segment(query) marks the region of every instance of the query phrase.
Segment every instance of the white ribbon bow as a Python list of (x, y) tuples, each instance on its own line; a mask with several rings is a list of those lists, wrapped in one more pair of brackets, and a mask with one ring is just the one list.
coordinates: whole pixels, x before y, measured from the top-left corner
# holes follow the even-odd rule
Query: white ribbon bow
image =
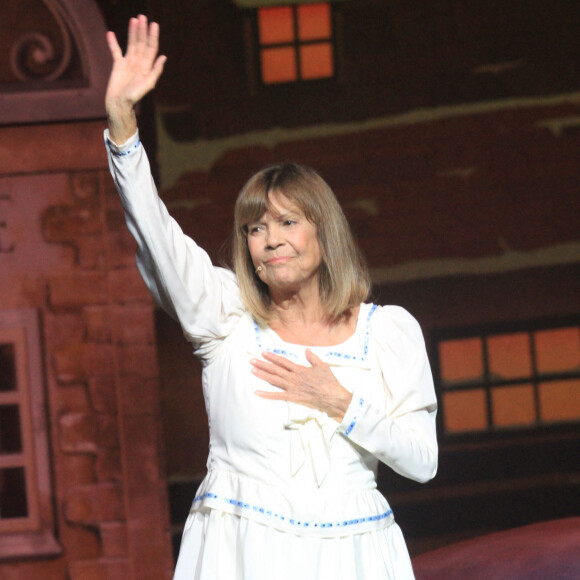
[(290, 412), (289, 420), (285, 427), (292, 431), (290, 455), (292, 477), (305, 465), (307, 456), (310, 455), (313, 469), (318, 486), (321, 486), (330, 468), (330, 446), (332, 438), (336, 432), (338, 424), (325, 413), (298, 405), (289, 402)]

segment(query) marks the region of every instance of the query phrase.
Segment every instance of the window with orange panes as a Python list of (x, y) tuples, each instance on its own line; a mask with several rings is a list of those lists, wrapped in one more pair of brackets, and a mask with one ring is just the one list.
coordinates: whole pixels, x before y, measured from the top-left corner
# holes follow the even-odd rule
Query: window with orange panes
[(570, 323), (539, 327), (533, 323), (507, 331), (483, 331), (476, 333), (451, 333), (437, 342), (437, 362), (444, 433), (449, 435), (523, 428), (533, 428), (563, 423), (580, 421), (580, 327), (577, 321)]
[(260, 8), (257, 15), (261, 78), (264, 84), (290, 83), (331, 78), (335, 73), (333, 28), (330, 2)]

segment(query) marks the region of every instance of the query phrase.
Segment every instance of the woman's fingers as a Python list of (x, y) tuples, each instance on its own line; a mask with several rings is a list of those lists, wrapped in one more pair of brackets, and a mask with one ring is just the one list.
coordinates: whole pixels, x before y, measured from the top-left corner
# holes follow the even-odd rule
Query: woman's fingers
[(158, 50), (159, 40), (159, 24), (154, 22), (149, 23), (147, 17), (143, 15), (139, 15), (138, 17), (129, 19), (127, 39), (127, 46), (126, 57), (139, 59), (145, 56), (153, 62)]
[(106, 38), (109, 49), (112, 56), (113, 60), (117, 60), (123, 57), (122, 51), (118, 43), (115, 33), (111, 31), (107, 31)]
[(283, 392), (279, 392), (261, 391), (257, 390), (259, 391), (255, 391), (255, 394), (264, 399), (274, 400), (287, 401), (288, 399), (287, 395)]
[(308, 348), (307, 347), (305, 352), (308, 362), (313, 366), (329, 366), (316, 355)]
[(296, 364), (283, 357), (267, 352), (263, 352), (264, 361), (256, 359), (251, 359), (252, 371), (256, 376), (281, 390), (277, 392), (258, 390), (254, 393), (262, 398), (273, 400), (282, 400), (304, 405), (327, 413), (332, 418), (340, 422), (349, 406), (352, 394), (340, 384), (327, 364), (307, 348), (306, 355), (311, 367)]
[(314, 364), (310, 367), (299, 365), (281, 356), (266, 351), (262, 354), (265, 360), (251, 359), (252, 368), (252, 372), (262, 379), (286, 391), (294, 391), (317, 390), (320, 384), (335, 379), (331, 372), (327, 371), (328, 365), (311, 352), (310, 354), (311, 362)]
[(267, 370), (271, 367), (274, 373), (274, 369), (278, 369), (277, 374), (284, 375), (286, 376), (291, 373), (300, 374), (305, 371), (307, 372), (313, 367), (328, 367), (328, 365), (312, 352), (310, 349), (306, 349), (306, 357), (311, 366), (310, 367), (299, 365), (282, 356), (266, 351), (262, 353), (263, 358), (268, 362), (265, 363), (256, 358), (251, 361), (253, 365), (263, 370)]
[(158, 49), (159, 38), (160, 32), (159, 24), (155, 22), (151, 22), (146, 40), (147, 48), (151, 53), (152, 50), (155, 54)]
[(148, 21), (147, 17), (143, 15), (139, 15), (137, 18), (137, 24), (136, 37), (138, 45), (142, 45), (147, 42), (148, 30)]
[(139, 22), (138, 18), (130, 18), (128, 26), (127, 39), (127, 47), (126, 56), (131, 56), (136, 50), (137, 44), (138, 28)]
[(300, 368), (303, 368), (283, 356), (277, 355), (268, 351), (263, 351), (262, 355), (266, 360), (281, 368), (291, 371), (295, 371)]
[(166, 63), (167, 57), (163, 55), (156, 59), (152, 68), (153, 78), (153, 85), (156, 84), (164, 69), (165, 61)]
[(288, 375), (288, 371), (274, 364), (265, 362), (255, 359), (251, 360), (252, 368), (252, 372), (260, 378), (280, 388), (286, 388), (286, 378)]
[(123, 54), (116, 37), (112, 32), (107, 33), (107, 41), (114, 61), (114, 65), (109, 84), (108, 97), (113, 100), (118, 97), (133, 103), (139, 100), (148, 92), (154, 88), (163, 71), (166, 60), (166, 56), (157, 56), (158, 50), (160, 29), (158, 24), (154, 22), (149, 24), (147, 18), (143, 14), (129, 20), (127, 51)]

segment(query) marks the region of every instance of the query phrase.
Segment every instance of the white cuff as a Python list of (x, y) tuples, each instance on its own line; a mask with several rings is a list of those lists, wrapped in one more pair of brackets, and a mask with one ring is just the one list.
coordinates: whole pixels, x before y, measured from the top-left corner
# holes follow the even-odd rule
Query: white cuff
[(141, 144), (138, 130), (128, 139), (124, 143), (119, 145), (114, 142), (110, 137), (109, 131), (107, 128), (104, 133), (105, 141), (109, 149), (113, 155), (118, 156), (124, 156), (129, 155), (138, 149)]
[(365, 405), (365, 400), (354, 391), (351, 402), (338, 429), (344, 436), (348, 437), (356, 425), (363, 412)]

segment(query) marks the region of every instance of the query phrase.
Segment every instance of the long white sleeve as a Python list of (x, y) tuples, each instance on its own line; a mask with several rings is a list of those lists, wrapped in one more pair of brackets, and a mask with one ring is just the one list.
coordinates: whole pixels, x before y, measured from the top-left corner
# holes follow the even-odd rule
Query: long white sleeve
[(372, 454), (399, 474), (420, 482), (425, 482), (434, 477), (437, 470), (437, 445), (435, 420), (437, 405), (432, 377), (422, 334), (417, 322), (404, 308), (389, 306), (380, 308), (371, 326), (371, 336), (376, 345), (378, 359), (384, 382), (386, 412), (372, 404), (355, 390), (352, 401), (339, 429), (349, 439)]
[(159, 197), (152, 177), (148, 160), (137, 133), (120, 147), (111, 142), (105, 132), (110, 169), (125, 211), (127, 225), (137, 242), (137, 264), (144, 280), (156, 300), (170, 315), (178, 320), (187, 339), (193, 343), (199, 356), (207, 359), (219, 340), (227, 335), (243, 312), (243, 308), (236, 279), (232, 272), (213, 266), (209, 257), (193, 240), (184, 234)]

